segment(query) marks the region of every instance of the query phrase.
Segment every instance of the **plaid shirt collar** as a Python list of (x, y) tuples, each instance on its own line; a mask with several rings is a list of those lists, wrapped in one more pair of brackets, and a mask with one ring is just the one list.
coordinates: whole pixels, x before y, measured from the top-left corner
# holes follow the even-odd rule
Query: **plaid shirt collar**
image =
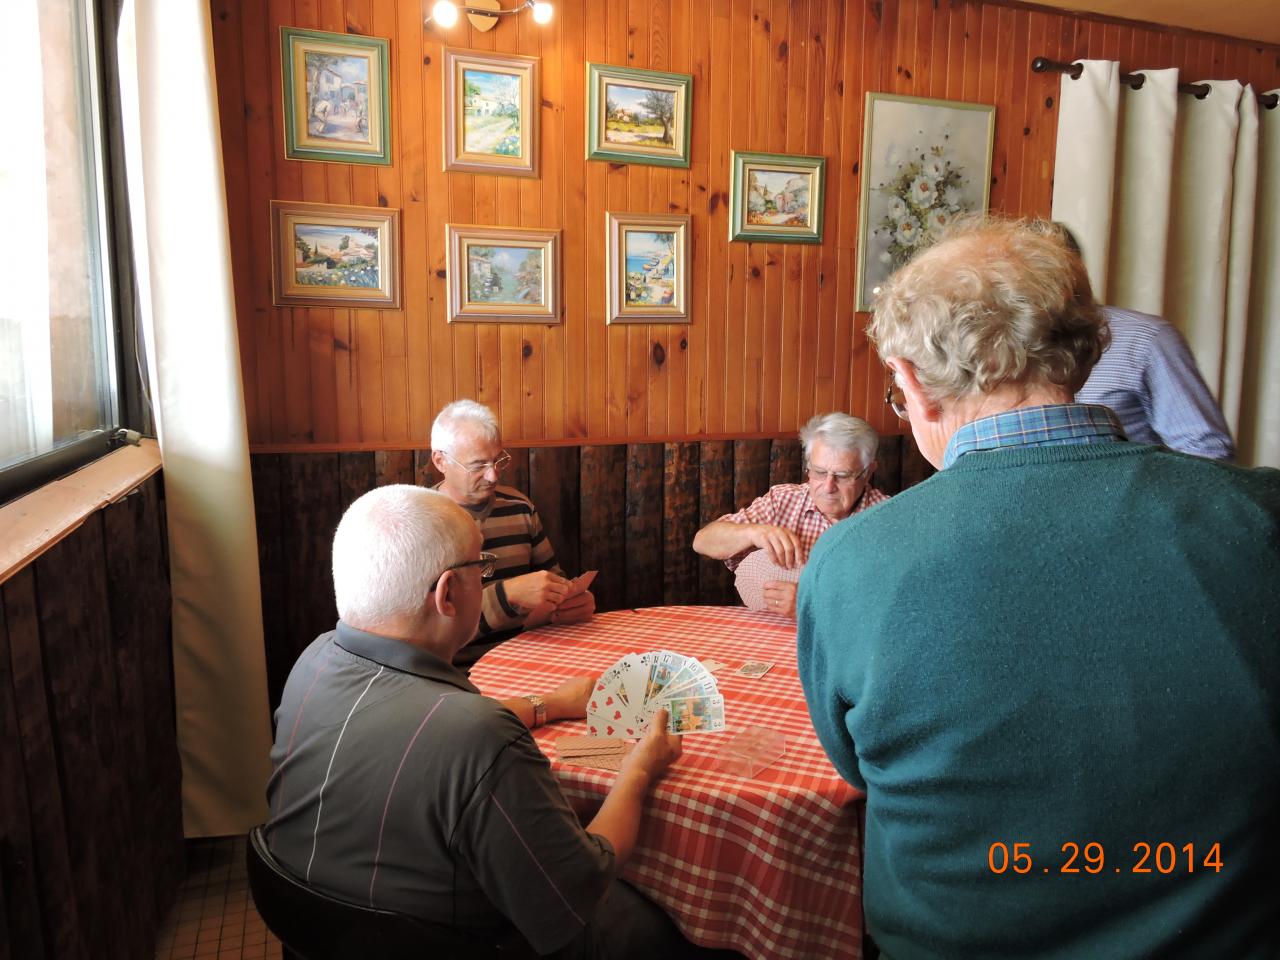
[(1127, 439), (1118, 418), (1110, 408), (1098, 405), (1068, 403), (1015, 409), (973, 421), (959, 428), (950, 438), (944, 454), (944, 470), (966, 453), (1012, 447), (1068, 445), (1123, 441)]

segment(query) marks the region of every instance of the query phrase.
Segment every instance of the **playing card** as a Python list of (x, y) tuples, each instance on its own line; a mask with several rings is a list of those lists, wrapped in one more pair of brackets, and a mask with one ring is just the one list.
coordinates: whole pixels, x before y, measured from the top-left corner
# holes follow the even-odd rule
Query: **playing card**
[(582, 756), (594, 754), (625, 753), (632, 745), (630, 741), (618, 738), (599, 738), (588, 736), (564, 736), (555, 741), (555, 745), (559, 758), (563, 759), (574, 756)]
[(661, 651), (658, 657), (651, 662), (649, 674), (644, 693), (644, 699), (646, 703), (657, 698), (663, 690), (680, 671), (685, 664), (687, 658), (680, 654), (670, 651)]
[(681, 735), (696, 732), (713, 732), (725, 730), (724, 705), (723, 697), (717, 696), (704, 697), (674, 698), (664, 704), (669, 711), (668, 732)]
[(773, 662), (757, 661), (747, 661), (737, 670), (737, 675), (754, 679), (764, 676), (773, 666)]
[(570, 765), (585, 766), (603, 770), (619, 771), (625, 755), (618, 753), (607, 753), (603, 754), (573, 756), (561, 758), (561, 762)]
[[(714, 677), (706, 675), (676, 689), (664, 693), (663, 700), (717, 696), (719, 692), (718, 686)], [(658, 705), (662, 705), (661, 701)]]
[(618, 677), (608, 681), (603, 675), (597, 682), (587, 703), (587, 723), (590, 736), (594, 738), (605, 737), (634, 737), (639, 735), (640, 727), (634, 720), (633, 712), (623, 700), (620, 691), (622, 684)]
[(786, 568), (776, 565), (769, 559), (767, 551), (762, 549), (754, 551), (741, 561), (735, 571), (735, 585), (744, 604), (749, 609), (759, 611), (770, 611), (770, 606), (766, 601), (763, 593), (764, 583), (771, 581), (781, 581), (798, 582), (802, 567)]
[(701, 661), (706, 670), (710, 673), (714, 674), (723, 669), (728, 665), (713, 658), (708, 658)]

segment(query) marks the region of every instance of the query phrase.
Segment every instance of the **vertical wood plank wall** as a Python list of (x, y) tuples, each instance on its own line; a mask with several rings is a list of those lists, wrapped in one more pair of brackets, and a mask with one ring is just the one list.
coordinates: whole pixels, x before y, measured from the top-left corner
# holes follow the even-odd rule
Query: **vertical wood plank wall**
[(89, 517), (80, 528), (0, 586), (0, 957), (134, 960), (154, 954), (157, 929), (171, 906), (184, 870), (179, 758), (176, 744), (170, 641), (170, 601), (161, 479), (155, 476), (129, 496)]
[[(555, 0), (555, 19), (543, 29), (524, 13), (479, 34), (464, 19), (448, 33), (424, 28), (425, 0), (211, 0), (243, 374), (251, 444), (256, 448), (407, 449), (426, 447), (433, 414), (449, 400), (468, 395), (494, 407), (509, 441), (577, 440), (591, 442), (715, 436), (786, 436), (813, 413), (841, 409), (866, 417), (883, 432), (900, 429), (883, 407), (881, 371), (853, 309), (864, 94), (883, 91), (997, 105), (991, 205), (997, 211), (1044, 215), (1050, 210), (1059, 77), (1029, 73), (1031, 58), (1117, 57), (1125, 68), (1179, 66), (1191, 79), (1238, 78), (1265, 90), (1280, 83), (1277, 48), (1163, 28), (974, 0)], [(390, 38), (393, 165), (378, 167), (285, 161), (280, 106), (280, 28), (283, 24)], [(273, 308), (267, 201), (274, 199), (394, 206), (403, 212), (403, 310)], [(442, 38), (448, 45), (541, 57), (541, 171), (538, 179), (443, 172), (441, 148)], [(447, 222), (562, 228), (565, 317), (561, 325), (447, 324), (444, 236)], [(691, 168), (686, 170), (585, 161), (585, 67), (587, 61), (690, 73), (694, 78)], [(605, 211), (689, 213), (692, 217), (692, 324), (605, 325)], [(730, 150), (821, 154), (829, 161), (822, 246), (728, 243)]]

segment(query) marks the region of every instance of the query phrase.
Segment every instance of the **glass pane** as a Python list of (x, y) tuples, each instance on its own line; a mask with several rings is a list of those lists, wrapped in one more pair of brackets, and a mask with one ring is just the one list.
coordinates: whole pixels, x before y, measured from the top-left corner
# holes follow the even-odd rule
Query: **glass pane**
[(0, 60), (16, 81), (6, 99), (4, 134), (0, 141), (0, 220), (5, 251), (0, 256), (0, 469), (113, 425), (116, 418), (109, 308), (104, 293), (105, 244), (103, 230), (100, 149), (90, 28), (84, 0), (7, 0), (5, 29), (0, 32)]

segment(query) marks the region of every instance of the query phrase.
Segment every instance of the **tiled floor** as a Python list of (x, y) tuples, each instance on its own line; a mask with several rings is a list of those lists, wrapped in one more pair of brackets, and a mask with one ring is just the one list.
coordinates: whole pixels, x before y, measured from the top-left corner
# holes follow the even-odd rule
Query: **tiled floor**
[(280, 942), (265, 928), (248, 893), (245, 869), (245, 837), (233, 837), (224, 839), (189, 841), (187, 846), (188, 872), (173, 910), (159, 930), (155, 960), (259, 960), (282, 957)]

